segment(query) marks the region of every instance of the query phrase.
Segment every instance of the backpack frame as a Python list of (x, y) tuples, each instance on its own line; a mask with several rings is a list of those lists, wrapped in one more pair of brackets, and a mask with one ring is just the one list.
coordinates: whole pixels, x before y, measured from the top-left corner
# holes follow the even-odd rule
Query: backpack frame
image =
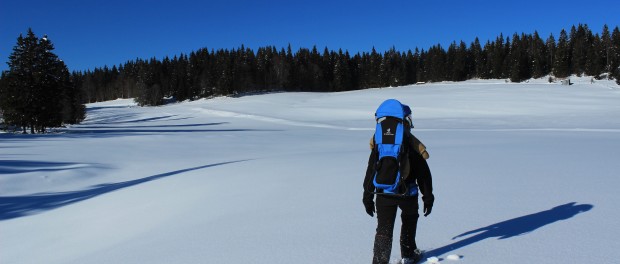
[(404, 183), (408, 176), (409, 172), (408, 147), (408, 139), (409, 133), (406, 128), (405, 111), (403, 105), (398, 101), (394, 99), (390, 99), (383, 102), (376, 111), (375, 116), (377, 121), (374, 138), (375, 146), (374, 150), (377, 155), (377, 161), (375, 165), (375, 174), (373, 178), (373, 183), (378, 194), (405, 195), (409, 194), (408, 186)]

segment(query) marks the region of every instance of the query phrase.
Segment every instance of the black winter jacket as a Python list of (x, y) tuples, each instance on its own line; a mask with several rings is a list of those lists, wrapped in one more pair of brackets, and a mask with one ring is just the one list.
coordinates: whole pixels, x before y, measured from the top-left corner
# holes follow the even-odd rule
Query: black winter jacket
[[(432, 204), (434, 201), (431, 172), (426, 161), (420, 153), (416, 152), (413, 146), (408, 147), (409, 152), (410, 172), (405, 183), (407, 184), (411, 181), (416, 181), (424, 202)], [(375, 172), (375, 167), (378, 157), (378, 153), (374, 147), (371, 151), (363, 184), (364, 190), (363, 199), (365, 203), (373, 201), (373, 194), (375, 191), (375, 187), (373, 183), (373, 179)]]

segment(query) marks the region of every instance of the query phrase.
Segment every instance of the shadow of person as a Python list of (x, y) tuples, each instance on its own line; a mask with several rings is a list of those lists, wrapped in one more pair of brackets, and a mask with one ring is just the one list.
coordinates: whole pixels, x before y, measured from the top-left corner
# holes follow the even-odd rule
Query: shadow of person
[(439, 248), (431, 250), (424, 254), (428, 256), (439, 256), (454, 250), (465, 247), (489, 238), (498, 238), (499, 240), (506, 239), (526, 234), (547, 225), (574, 217), (578, 214), (591, 210), (594, 206), (589, 204), (577, 204), (573, 202), (565, 204), (543, 211), (536, 213), (515, 218), (463, 233), (452, 238), (453, 240), (459, 238), (468, 237), (464, 239)]

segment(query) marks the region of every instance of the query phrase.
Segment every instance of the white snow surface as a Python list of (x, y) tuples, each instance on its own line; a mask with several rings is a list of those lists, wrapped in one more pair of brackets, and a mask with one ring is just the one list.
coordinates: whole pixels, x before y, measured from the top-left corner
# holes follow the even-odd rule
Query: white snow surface
[[(412, 132), (428, 146), (436, 200), (431, 216), (419, 218), (417, 244), (427, 255), (447, 264), (452, 254), (460, 257), (459, 263), (616, 263), (620, 258), (620, 216), (618, 187), (620, 183), (620, 87), (611, 81), (590, 82), (590, 78), (573, 78), (574, 85), (549, 84), (545, 79), (515, 85), (501, 80), (477, 80), (455, 83), (450, 82), (336, 93), (278, 93), (177, 103), (158, 107), (136, 107), (132, 100), (118, 100), (87, 105), (87, 118), (83, 123), (46, 135), (0, 134), (0, 263), (371, 263), (376, 219), (367, 215), (362, 204), (362, 183), (369, 155), (368, 142), (374, 130), (374, 110), (385, 99), (394, 98), (413, 107), (415, 127)], [(397, 217), (391, 263), (400, 260), (398, 240), (400, 222)]]

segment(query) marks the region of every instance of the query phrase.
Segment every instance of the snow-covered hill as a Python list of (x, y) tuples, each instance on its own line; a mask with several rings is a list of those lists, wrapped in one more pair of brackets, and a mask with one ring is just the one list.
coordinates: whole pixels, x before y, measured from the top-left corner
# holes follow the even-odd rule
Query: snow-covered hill
[[(620, 87), (612, 82), (582, 78), (569, 87), (538, 80), (517, 84), (489, 80), (432, 84), (337, 93), (279, 93), (233, 98), (219, 98), (154, 107), (139, 108), (130, 100), (119, 100), (88, 105), (88, 120), (58, 133), (42, 135), (0, 134), (0, 263), (370, 263), (376, 220), (365, 214), (361, 201), (363, 178), (369, 153), (368, 142), (374, 128), (373, 112), (384, 99), (395, 98), (414, 107), (415, 133), (429, 148), (436, 200), (432, 215), (419, 220), (417, 241), (420, 247), (443, 263), (616, 263), (620, 258), (620, 246), (619, 209)], [(399, 246), (394, 242), (392, 260), (399, 260)]]

